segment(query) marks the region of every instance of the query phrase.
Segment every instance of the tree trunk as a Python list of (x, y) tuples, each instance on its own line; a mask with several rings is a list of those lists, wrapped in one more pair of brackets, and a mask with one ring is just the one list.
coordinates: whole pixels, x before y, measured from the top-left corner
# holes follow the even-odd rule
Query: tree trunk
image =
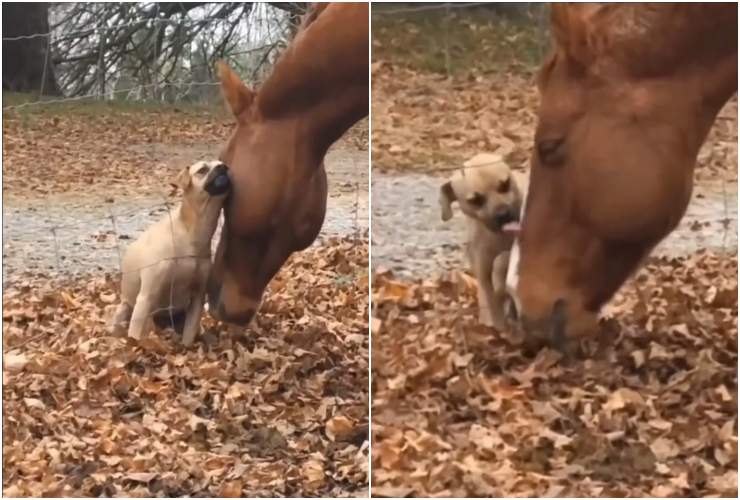
[[(40, 36), (17, 40), (3, 40), (2, 47), (3, 62), (2, 67), (2, 89), (18, 92), (30, 92), (46, 95), (58, 96), (62, 95), (56, 80), (49, 50), (49, 36)], [(44, 34), (49, 32), (48, 11), (48, 3), (2, 3), (2, 38), (15, 37), (39, 33)]]

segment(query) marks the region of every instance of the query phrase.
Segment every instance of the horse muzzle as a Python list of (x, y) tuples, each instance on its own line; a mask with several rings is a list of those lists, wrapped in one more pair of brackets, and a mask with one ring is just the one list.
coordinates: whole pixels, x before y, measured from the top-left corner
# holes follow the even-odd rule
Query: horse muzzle
[(510, 316), (518, 317), (518, 324), (522, 331), (528, 339), (544, 343), (556, 348), (562, 348), (566, 341), (566, 335), (568, 324), (567, 309), (565, 299), (559, 299), (554, 302), (550, 315), (543, 318), (534, 319), (529, 317), (524, 313), (519, 313), (516, 309), (512, 301), (509, 311)]
[(238, 307), (230, 307), (222, 300), (221, 287), (214, 287), (209, 290), (207, 295), (208, 309), (209, 314), (216, 320), (241, 326), (247, 326), (255, 316), (259, 308), (259, 302), (255, 302), (251, 300), (242, 301)]

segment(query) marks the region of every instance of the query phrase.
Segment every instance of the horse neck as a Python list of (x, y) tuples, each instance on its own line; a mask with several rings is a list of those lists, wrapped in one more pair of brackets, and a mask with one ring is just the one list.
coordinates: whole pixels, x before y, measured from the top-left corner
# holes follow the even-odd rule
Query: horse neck
[(696, 81), (695, 87), (703, 104), (715, 115), (737, 90), (737, 4), (700, 5), (694, 4), (668, 6), (664, 4), (655, 6), (633, 5), (624, 5), (625, 13), (624, 24), (638, 27), (635, 34), (628, 27), (616, 35), (618, 58), (637, 75), (651, 77), (687, 77)]
[(261, 87), (257, 97), (257, 107), (264, 120), (294, 120), (297, 124), (296, 129), (306, 134), (305, 139), (319, 157), (354, 124), (368, 114), (368, 86), (369, 72), (367, 64), (368, 39), (366, 6), (348, 6), (344, 5), (331, 9), (327, 8), (305, 29), (301, 31), (281, 57), (270, 76)]
[(657, 81), (662, 80), (680, 82), (683, 94), (678, 98), (699, 104), (699, 109), (693, 108), (687, 118), (692, 124), (697, 152), (722, 107), (737, 92), (737, 4), (696, 5), (666, 5), (618, 4), (605, 9), (606, 39), (613, 44), (606, 60), (614, 63), (634, 78)]

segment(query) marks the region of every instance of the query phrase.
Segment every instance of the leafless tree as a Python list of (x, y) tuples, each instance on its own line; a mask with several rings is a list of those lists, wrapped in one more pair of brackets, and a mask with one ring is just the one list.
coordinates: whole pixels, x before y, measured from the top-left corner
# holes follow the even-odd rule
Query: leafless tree
[[(34, 11), (39, 22), (32, 27), (25, 27), (24, 31), (51, 32), (50, 37), (39, 37), (34, 57), (25, 57), (18, 63), (27, 67), (38, 65), (37, 59), (50, 59), (47, 74), (57, 78), (47, 92), (60, 91), (69, 96), (91, 95), (109, 96), (135, 87), (138, 93), (135, 97), (160, 99), (172, 97), (172, 93), (187, 91), (194, 82), (208, 82), (213, 80), (212, 69), (216, 59), (227, 59), (249, 78), (258, 79), (290, 38), (307, 7), (307, 3), (243, 3), (178, 2), (95, 3), (55, 3), (45, 7), (44, 13)], [(41, 86), (37, 77), (25, 85), (36, 91)], [(3, 15), (3, 38), (7, 32)], [(9, 74), (4, 61), (3, 74)], [(21, 4), (27, 11), (31, 4)], [(3, 14), (9, 8), (4, 3)], [(51, 57), (45, 57), (48, 49)]]
[(30, 35), (49, 32), (48, 15), (49, 7), (47, 3), (2, 3), (2, 35), (4, 39), (2, 46), (3, 62), (2, 66), (3, 78), (3, 89), (19, 92), (36, 92), (47, 95), (61, 95), (60, 90), (56, 80), (53, 65), (47, 56), (49, 47), (47, 38), (43, 36), (26, 38)]

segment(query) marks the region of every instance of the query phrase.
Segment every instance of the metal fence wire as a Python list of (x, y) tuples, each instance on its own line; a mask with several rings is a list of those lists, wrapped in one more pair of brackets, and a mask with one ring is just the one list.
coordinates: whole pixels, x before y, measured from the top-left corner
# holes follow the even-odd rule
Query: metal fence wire
[[(3, 268), (3, 280), (5, 288), (31, 275), (44, 278), (50, 282), (64, 282), (103, 275), (108, 276), (119, 282), (129, 273), (136, 274), (147, 268), (164, 265), (173, 265), (194, 259), (212, 259), (224, 224), (223, 214), (219, 216), (218, 226), (210, 243), (211, 252), (202, 255), (188, 254), (177, 255), (161, 259), (133, 269), (123, 269), (122, 261), (128, 245), (153, 223), (166, 217), (170, 218), (170, 230), (174, 228), (173, 220), (179, 208), (179, 200), (163, 198), (161, 202), (132, 209), (116, 210), (114, 204), (109, 204), (108, 214), (75, 219), (67, 223), (45, 223), (40, 226), (21, 227), (12, 220), (21, 215), (4, 206), (3, 249), (5, 260)], [(353, 245), (367, 247), (368, 235), (368, 218), (362, 214), (367, 212), (367, 197), (362, 195), (363, 186), (359, 181), (352, 184), (353, 191), (345, 196), (353, 201), (344, 210), (340, 218), (336, 214), (328, 214), (340, 228), (334, 233), (320, 235), (315, 244), (321, 245), (327, 237), (342, 237)], [(19, 252), (23, 268), (8, 268), (8, 257), (13, 257)], [(167, 312), (175, 313), (174, 302), (171, 298), (169, 306), (151, 311), (151, 315)], [(175, 283), (171, 281), (170, 286), (173, 295)], [(174, 248), (176, 237), (171, 233)]]
[[(264, 78), (281, 51), (289, 42), (296, 27), (296, 21), (305, 11), (301, 4), (291, 4), (291, 11), (267, 4), (230, 4), (206, 3), (193, 8), (183, 6), (181, 15), (170, 17), (146, 11), (141, 6), (127, 5), (130, 10), (138, 8), (151, 16), (133, 20), (122, 5), (120, 9), (109, 9), (103, 4), (52, 4), (49, 9), (50, 31), (3, 37), (3, 45), (8, 47), (41, 39), (45, 40), (43, 72), (36, 94), (24, 88), (26, 102), (2, 106), (4, 111), (81, 100), (144, 100), (170, 102), (185, 101), (201, 102), (213, 100), (218, 93), (208, 88), (218, 86), (214, 73), (214, 62), (223, 58), (243, 75), (248, 84), (254, 85)], [(51, 70), (63, 96), (48, 96), (47, 75)], [(4, 89), (15, 90), (4, 78)]]

